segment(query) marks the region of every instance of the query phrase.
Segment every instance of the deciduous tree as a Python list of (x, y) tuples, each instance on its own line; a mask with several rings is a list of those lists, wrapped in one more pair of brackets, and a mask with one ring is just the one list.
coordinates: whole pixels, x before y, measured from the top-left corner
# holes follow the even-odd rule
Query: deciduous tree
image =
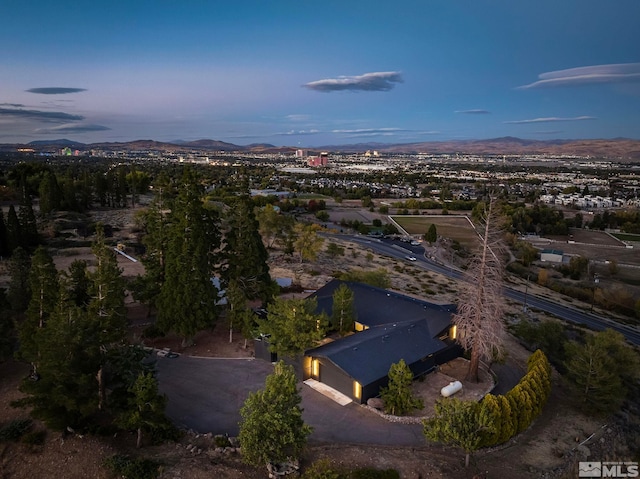
[(302, 223), (297, 223), (294, 229), (297, 234), (297, 238), (294, 242), (294, 246), (300, 256), (300, 263), (304, 260), (315, 261), (325, 239), (317, 235), (317, 233), (320, 228), (317, 224), (310, 224), (306, 225)]
[(345, 334), (349, 332), (353, 331), (354, 323), (356, 319), (356, 312), (354, 306), (354, 296), (353, 292), (346, 284), (342, 283), (333, 293), (332, 302), (331, 326), (341, 334)]
[(278, 299), (268, 306), (268, 314), (266, 319), (258, 319), (258, 326), (261, 333), (269, 336), (271, 351), (283, 356), (295, 357), (317, 343), (324, 335), (326, 319), (323, 315), (316, 314), (317, 304), (317, 299)]
[(270, 462), (283, 462), (287, 460), (297, 459), (301, 456), (312, 428), (304, 423), (302, 416), (301, 398), (297, 389), (297, 380), (293, 367), (280, 361), (275, 366), (274, 373), (266, 377), (265, 388), (249, 395), (240, 411), (242, 418), (240, 425), (239, 440), (241, 445), (243, 460), (248, 463), (257, 466), (264, 466)]

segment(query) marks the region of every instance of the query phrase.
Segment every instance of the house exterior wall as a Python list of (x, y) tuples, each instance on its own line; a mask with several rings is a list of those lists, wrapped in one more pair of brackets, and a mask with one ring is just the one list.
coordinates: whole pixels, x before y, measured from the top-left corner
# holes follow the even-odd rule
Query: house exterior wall
[(312, 375), (312, 378), (329, 386), (344, 394), (356, 402), (360, 404), (360, 398), (356, 398), (354, 394), (354, 379), (349, 376), (343, 371), (330, 361), (324, 358), (312, 358), (319, 362), (319, 374), (317, 377)]

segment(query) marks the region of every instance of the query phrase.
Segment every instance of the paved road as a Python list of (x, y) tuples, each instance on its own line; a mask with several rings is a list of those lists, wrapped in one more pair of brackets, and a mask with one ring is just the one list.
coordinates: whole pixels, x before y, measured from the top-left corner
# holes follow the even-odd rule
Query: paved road
[[(581, 311), (575, 308), (562, 305), (550, 300), (534, 295), (530, 292), (524, 292), (508, 287), (504, 287), (505, 296), (513, 300), (526, 303), (528, 308), (534, 308), (551, 314), (566, 321), (584, 325), (594, 330), (599, 331), (609, 328), (616, 330), (625, 336), (628, 341), (636, 345), (640, 345), (640, 330), (628, 326), (603, 317)], [(463, 273), (454, 269), (429, 260), (423, 256), (423, 247), (412, 247), (405, 243), (401, 246), (391, 241), (375, 239), (359, 236), (349, 236), (350, 240), (360, 244), (364, 247), (402, 260), (407, 252), (411, 252), (417, 259), (413, 264), (427, 270), (432, 271), (457, 280), (464, 280)]]
[[(182, 356), (175, 359), (159, 358), (157, 364), (160, 390), (168, 396), (167, 415), (178, 426), (204, 433), (238, 435), (239, 410), (250, 392), (263, 388), (266, 376), (272, 372), (273, 367), (270, 363), (260, 360), (194, 358)], [(425, 444), (421, 425), (407, 425), (389, 422), (353, 402), (346, 406), (341, 406), (300, 382), (304, 421), (314, 428), (310, 441), (317, 442), (416, 446)]]

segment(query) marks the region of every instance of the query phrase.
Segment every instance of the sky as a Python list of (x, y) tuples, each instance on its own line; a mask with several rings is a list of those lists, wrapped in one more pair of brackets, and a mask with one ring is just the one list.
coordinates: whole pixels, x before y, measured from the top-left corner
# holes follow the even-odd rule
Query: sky
[(640, 0), (401, 0), (391, 1), (366, 0), (226, 0), (2, 0), (0, 8), (0, 144), (64, 138), (85, 143), (128, 141), (142, 139), (161, 141), (212, 139), (240, 145), (262, 143), (299, 148), (362, 143), (403, 143), (494, 138), (508, 136), (530, 139), (640, 138)]

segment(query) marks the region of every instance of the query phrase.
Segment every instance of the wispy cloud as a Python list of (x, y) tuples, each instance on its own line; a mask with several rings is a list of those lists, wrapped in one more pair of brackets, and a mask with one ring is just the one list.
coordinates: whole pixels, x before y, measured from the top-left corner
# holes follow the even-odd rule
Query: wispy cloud
[(532, 133), (536, 134), (540, 134), (547, 135), (564, 133), (564, 131), (562, 130), (539, 130)]
[(277, 136), (287, 136), (308, 135), (315, 135), (321, 133), (321, 132), (322, 131), (313, 129), (311, 130), (291, 130), (287, 132), (277, 133), (273, 135)]
[(82, 88), (57, 87), (41, 87), (39, 88), (35, 88), (27, 89), (26, 92), (34, 93), (39, 94), (52, 95), (65, 94), (76, 93), (86, 91), (86, 89)]
[(10, 117), (30, 119), (45, 121), (54, 121), (58, 120), (65, 121), (76, 121), (83, 120), (85, 117), (78, 115), (74, 115), (62, 112), (31, 110), (7, 108), (0, 108), (0, 117)]
[(20, 108), (25, 106), (23, 104), (9, 103), (0, 103), (0, 107), (5, 107)]
[(110, 128), (102, 125), (92, 124), (65, 124), (50, 128), (44, 128), (35, 130), (36, 133), (43, 134), (77, 133), (81, 133), (112, 130)]
[(375, 129), (338, 129), (330, 131), (335, 134), (348, 134), (352, 135), (356, 134), (360, 135), (383, 134), (394, 134), (399, 132), (408, 131), (397, 128), (379, 128)]
[(538, 76), (539, 80), (529, 84), (517, 87), (517, 89), (529, 89), (545, 87), (552, 87), (578, 85), (600, 83), (611, 83), (634, 82), (640, 81), (640, 63), (628, 63), (624, 64), (614, 64), (587, 66), (543, 73)]
[(337, 78), (319, 80), (304, 84), (303, 86), (311, 90), (323, 92), (342, 91), (388, 91), (394, 88), (396, 83), (403, 83), (401, 72), (373, 72), (357, 76), (341, 76)]
[(307, 121), (311, 119), (311, 116), (307, 114), (290, 114), (285, 117), (285, 119), (292, 121)]
[(564, 122), (577, 121), (594, 120), (598, 118), (591, 116), (581, 116), (577, 117), (547, 117), (531, 119), (520, 120), (508, 121), (502, 123), (509, 124), (520, 124), (541, 123)]
[(490, 114), (491, 112), (487, 110), (481, 109), (471, 109), (467, 110), (458, 110), (453, 113), (462, 114), (481, 115), (486, 114)]

